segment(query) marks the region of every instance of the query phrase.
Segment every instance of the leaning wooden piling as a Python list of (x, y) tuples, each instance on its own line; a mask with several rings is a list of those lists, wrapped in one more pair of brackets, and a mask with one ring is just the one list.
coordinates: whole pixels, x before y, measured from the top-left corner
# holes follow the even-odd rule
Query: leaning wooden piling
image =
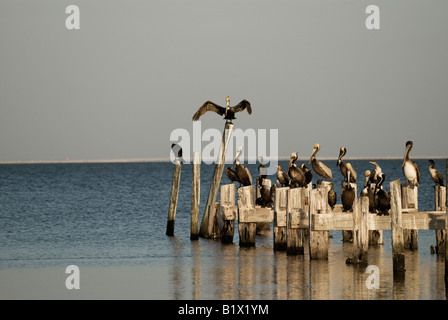
[(208, 237), (207, 230), (209, 223), (210, 207), (215, 203), (225, 163), (225, 158), (227, 150), (228, 145), (231, 137), (233, 128), (233, 124), (226, 122), (223, 133), (222, 138), (221, 145), (219, 153), (215, 167), (213, 177), (212, 179), (208, 197), (204, 211), (203, 220), (202, 220), (200, 229), (199, 236), (204, 237)]
[[(410, 186), (407, 184), (401, 184), (402, 208), (403, 214), (411, 212), (418, 212), (418, 186)], [(405, 249), (415, 250), (418, 249), (418, 229), (403, 229), (404, 237), (404, 245)]]
[(250, 218), (255, 216), (255, 193), (254, 186), (253, 185), (249, 186), (243, 187), (238, 188), (238, 218), (239, 240), (239, 246), (255, 246), (256, 228), (256, 222), (252, 222)]
[(286, 251), (286, 213), (287, 209), (288, 193), (289, 187), (277, 187), (275, 190), (274, 215), (274, 220), (273, 237), (274, 247), (273, 245), (275, 251)]
[[(435, 211), (446, 211), (446, 187), (444, 186), (436, 186), (434, 187), (435, 195)], [(445, 230), (435, 230), (436, 238), (436, 253), (439, 254), (444, 254), (445, 252), (445, 243), (447, 240), (447, 238)]]
[(199, 233), (199, 218), (200, 196), (200, 167), (201, 159), (200, 152), (194, 152), (193, 167), (192, 187), (191, 206), (191, 225), (190, 240), (197, 240)]
[(400, 183), (400, 179), (395, 180), (390, 183), (391, 202), (391, 210), (390, 217), (392, 240), (393, 264), (394, 278), (400, 279), (404, 276), (405, 268), (404, 245), (402, 211), (401, 188)]
[(325, 187), (320, 187), (310, 191), (309, 211), (310, 225), (310, 232), (309, 247), (310, 259), (328, 259), (329, 231), (312, 231), (316, 229), (316, 226), (314, 225), (315, 221), (311, 216), (329, 212), (328, 207), (328, 194), (329, 188)]
[(180, 179), (181, 173), (181, 169), (182, 161), (176, 160), (174, 167), (173, 178), (172, 182), (170, 202), (167, 222), (166, 233), (167, 236), (174, 236), (174, 229), (178, 198)]

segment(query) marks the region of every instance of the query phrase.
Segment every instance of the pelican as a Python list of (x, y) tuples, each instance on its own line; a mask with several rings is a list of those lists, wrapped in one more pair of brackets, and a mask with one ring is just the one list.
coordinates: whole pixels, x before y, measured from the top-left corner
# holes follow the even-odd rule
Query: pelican
[(288, 186), (289, 184), (289, 179), (288, 175), (284, 172), (283, 173), (281, 165), (277, 165), (277, 169), (278, 167), (276, 174), (278, 181), (282, 186)]
[(390, 204), (391, 198), (390, 193), (381, 188), (386, 176), (385, 173), (381, 173), (378, 178), (379, 180), (375, 187), (375, 206), (378, 211), (378, 215), (389, 215), (388, 211), (390, 208)]
[(330, 189), (328, 193), (328, 203), (330, 206), (333, 211), (337, 200), (337, 195), (335, 191), (332, 183), (330, 183)]
[(234, 117), (236, 113), (242, 111), (246, 109), (250, 115), (252, 113), (251, 104), (247, 100), (243, 100), (238, 104), (230, 108), (230, 99), (228, 96), (226, 99), (226, 108), (222, 107), (210, 101), (206, 101), (196, 112), (193, 116), (193, 121), (197, 121), (202, 115), (208, 111), (213, 111), (220, 115), (225, 115), (224, 119), (228, 122), (232, 123), (232, 120), (237, 119)]
[[(341, 192), (341, 199), (343, 207), (343, 212), (350, 211), (352, 211), (354, 201), (356, 196), (354, 188), (353, 188), (349, 182), (343, 182), (343, 186)], [(348, 181), (350, 181), (351, 170), (352, 168), (350, 163), (347, 163), (347, 173)]]
[(289, 163), (287, 173), (290, 177), (292, 181), (296, 183), (300, 187), (305, 187), (305, 184), (306, 180), (305, 175), (301, 168), (296, 166), (295, 162), (296, 162), (298, 158), (298, 154), (299, 153), (295, 152), (291, 154)]
[(312, 163), (313, 170), (320, 176), (329, 180), (332, 181), (332, 173), (330, 168), (320, 161), (315, 158), (317, 157), (315, 157), (317, 153), (320, 149), (320, 144), (316, 143), (313, 148), (313, 150), (312, 154), (308, 163)]
[(311, 170), (303, 163), (302, 164), (300, 167), (304, 173), (305, 175), (305, 180), (306, 178), (305, 184), (307, 185), (312, 181), (312, 177), (313, 175)]
[(236, 164), (235, 171), (238, 178), (238, 181), (244, 185), (242, 186), (248, 186), (252, 185), (252, 177), (248, 168), (241, 164), (238, 160), (243, 150), (242, 147), (238, 147), (237, 154), (234, 161), (234, 164)]
[(374, 164), (376, 166), (374, 170), (370, 173), (369, 180), (371, 182), (376, 183), (379, 175), (382, 173), (382, 170), (378, 163), (375, 161), (369, 161), (369, 163)]
[[(345, 147), (343, 145), (340, 149), (339, 158), (338, 156), (337, 164), (340, 168), (340, 170), (345, 180), (346, 182), (347, 180), (347, 176), (346, 163), (343, 162), (342, 159), (344, 155), (345, 155), (347, 151)], [(357, 178), (357, 174), (355, 170), (353, 169), (351, 173), (351, 177), (349, 182), (354, 183), (356, 183)]]
[(429, 160), (430, 164), (429, 171), (432, 179), (435, 183), (437, 185), (444, 186), (443, 181), (443, 175), (436, 169), (435, 168), (435, 163), (433, 160)]
[(271, 195), (272, 187), (268, 187), (267, 185), (262, 184), (263, 179), (262, 176), (258, 176), (258, 183), (260, 187), (261, 203), (261, 205), (265, 206), (271, 203), (272, 203), (272, 199)]
[(412, 141), (408, 141), (407, 140), (406, 145), (405, 153), (402, 165), (402, 169), (403, 173), (407, 180), (407, 183), (413, 186), (419, 186), (420, 176), (420, 171), (418, 166), (416, 162), (410, 160), (409, 158), (409, 154), (413, 146), (413, 142)]
[(226, 176), (233, 182), (239, 182), (238, 178), (235, 171), (234, 172), (233, 167), (234, 165), (230, 166), (232, 167), (227, 167), (225, 171)]

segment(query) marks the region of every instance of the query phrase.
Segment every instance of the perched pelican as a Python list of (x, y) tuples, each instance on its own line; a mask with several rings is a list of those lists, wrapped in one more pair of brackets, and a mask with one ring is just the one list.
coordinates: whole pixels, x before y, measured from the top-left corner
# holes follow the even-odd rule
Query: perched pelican
[(382, 185), (385, 179), (385, 173), (381, 173), (378, 178), (379, 180), (375, 187), (375, 206), (378, 211), (378, 215), (389, 215), (388, 211), (391, 207), (390, 204), (391, 198), (390, 193), (382, 189)]
[(430, 164), (429, 171), (432, 179), (435, 183), (437, 185), (444, 186), (443, 181), (443, 175), (436, 169), (435, 168), (435, 163), (433, 160), (429, 160)]
[(413, 142), (412, 141), (408, 141), (407, 140), (406, 145), (405, 153), (403, 161), (402, 166), (403, 173), (407, 180), (407, 183), (414, 186), (419, 186), (420, 178), (420, 171), (418, 166), (416, 162), (410, 160), (409, 158), (409, 154), (413, 146)]
[(289, 184), (289, 179), (288, 175), (284, 172), (283, 173), (281, 165), (277, 165), (277, 169), (278, 167), (276, 174), (278, 181), (282, 186), (288, 186)]
[[(347, 152), (345, 147), (343, 145), (340, 149), (339, 158), (338, 156), (337, 164), (340, 168), (340, 170), (345, 180), (346, 181), (347, 181), (347, 177), (346, 162), (345, 164), (342, 160), (343, 157), (346, 153)], [(357, 174), (356, 171), (355, 171), (352, 166), (352, 169), (350, 181), (352, 183), (356, 183), (357, 178)]]
[(306, 186), (312, 181), (312, 177), (313, 175), (311, 170), (303, 163), (302, 164), (300, 167), (304, 173), (305, 175), (305, 182)]
[[(343, 186), (341, 192), (341, 199), (343, 207), (343, 212), (350, 211), (352, 211), (354, 201), (356, 196), (354, 188), (353, 188), (349, 182), (343, 182)], [(352, 168), (350, 163), (347, 163), (347, 173), (348, 181), (350, 181), (351, 170)]]
[(374, 164), (376, 166), (374, 170), (370, 173), (369, 180), (370, 182), (375, 183), (377, 182), (378, 176), (379, 175), (381, 174), (382, 170), (378, 163), (375, 161), (369, 161), (369, 163)]
[(267, 169), (266, 165), (263, 160), (263, 158), (264, 157), (260, 156), (258, 158), (259, 163), (258, 170), (258, 174), (262, 176), (262, 179), (266, 179), (267, 177)]
[(239, 182), (244, 186), (248, 186), (252, 185), (252, 177), (248, 168), (241, 164), (238, 160), (241, 154), (243, 149), (240, 147), (239, 149), (238, 147), (236, 158), (235, 156), (234, 164), (236, 164), (235, 172)]
[(293, 182), (294, 182), (300, 187), (304, 187), (307, 185), (305, 184), (306, 180), (305, 175), (301, 168), (296, 166), (295, 162), (296, 162), (298, 158), (298, 154), (299, 153), (295, 152), (291, 154), (288, 168), (287, 173)]
[(332, 173), (330, 168), (320, 161), (315, 158), (317, 157), (315, 157), (317, 153), (320, 149), (320, 144), (316, 143), (313, 148), (313, 150), (312, 154), (308, 163), (312, 163), (313, 170), (320, 176), (329, 180), (332, 181)]
[(232, 123), (232, 120), (237, 119), (234, 117), (236, 113), (242, 111), (246, 109), (250, 115), (252, 112), (250, 103), (246, 100), (243, 100), (238, 104), (233, 107), (230, 107), (230, 99), (228, 96), (226, 99), (226, 108), (222, 107), (210, 101), (206, 101), (196, 112), (193, 116), (193, 121), (197, 121), (202, 115), (208, 111), (213, 111), (220, 115), (225, 115), (224, 119), (228, 122)]
[(330, 206), (333, 211), (337, 200), (337, 195), (335, 191), (332, 183), (330, 183), (330, 189), (328, 193), (328, 203)]

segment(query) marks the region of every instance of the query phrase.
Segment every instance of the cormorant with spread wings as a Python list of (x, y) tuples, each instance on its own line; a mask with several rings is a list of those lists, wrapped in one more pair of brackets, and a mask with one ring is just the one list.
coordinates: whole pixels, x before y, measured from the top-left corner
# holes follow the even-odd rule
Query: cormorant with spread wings
[(206, 101), (196, 112), (193, 116), (193, 121), (197, 121), (204, 114), (208, 111), (213, 111), (220, 115), (225, 115), (224, 119), (228, 122), (232, 123), (232, 120), (236, 119), (235, 117), (235, 113), (242, 111), (246, 109), (250, 115), (252, 112), (251, 105), (248, 100), (243, 100), (238, 104), (232, 107), (229, 106), (230, 102), (230, 98), (228, 96), (226, 99), (226, 108), (222, 107), (211, 101)]

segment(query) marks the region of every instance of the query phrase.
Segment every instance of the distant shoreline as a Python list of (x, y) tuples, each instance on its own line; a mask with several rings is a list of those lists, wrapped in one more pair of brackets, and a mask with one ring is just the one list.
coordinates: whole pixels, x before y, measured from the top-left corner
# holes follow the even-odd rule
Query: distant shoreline
[[(15, 161), (0, 161), (0, 164), (56, 164), (97, 163), (131, 163), (154, 162), (171, 162), (170, 158), (150, 158), (148, 159), (103, 159), (83, 160), (85, 159), (77, 160), (35, 160), (23, 161), (19, 160)], [(344, 157), (344, 160), (400, 160), (404, 157), (398, 157), (390, 156), (388, 157)], [(447, 159), (447, 157), (439, 156), (415, 156), (411, 159)], [(335, 157), (319, 157), (320, 160), (329, 161), (335, 161), (339, 158)], [(284, 157), (280, 157), (276, 160), (281, 161), (289, 161), (289, 156)], [(308, 157), (299, 157), (299, 160), (308, 160)], [(252, 161), (256, 161), (256, 159), (249, 159)], [(246, 157), (245, 162), (249, 161)], [(268, 161), (269, 157), (265, 160)]]

